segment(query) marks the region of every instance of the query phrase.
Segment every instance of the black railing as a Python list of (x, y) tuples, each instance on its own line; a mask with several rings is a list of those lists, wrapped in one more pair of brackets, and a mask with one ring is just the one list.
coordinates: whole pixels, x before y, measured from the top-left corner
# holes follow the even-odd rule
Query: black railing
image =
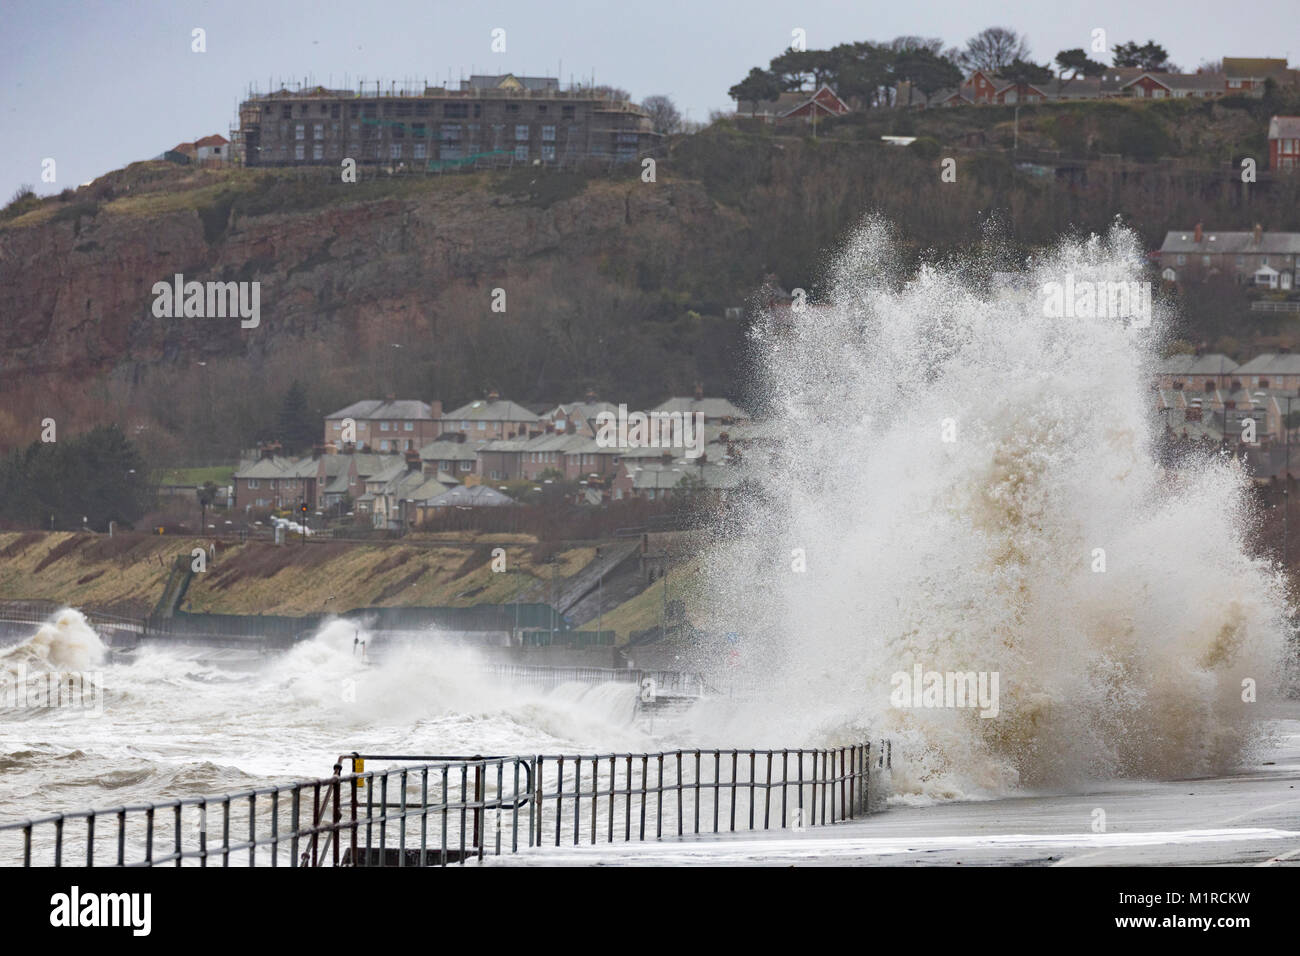
[[(891, 744), (883, 740), (874, 762), (867, 742), (838, 748), (781, 750), (682, 750), (653, 753), (513, 756), (343, 755), (330, 777), (221, 795), (55, 814), (0, 825), (0, 865), (45, 866), (440, 866), (552, 845), (599, 845), (744, 830), (795, 829), (841, 823), (865, 815), (871, 805), (872, 777), (892, 764)], [(395, 763), (399, 766), (365, 770), (366, 761)]]

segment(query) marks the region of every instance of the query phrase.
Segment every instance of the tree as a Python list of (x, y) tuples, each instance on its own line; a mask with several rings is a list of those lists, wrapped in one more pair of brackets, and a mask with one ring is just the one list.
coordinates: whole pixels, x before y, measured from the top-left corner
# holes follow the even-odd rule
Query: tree
[(962, 80), (961, 70), (956, 64), (927, 48), (918, 48), (902, 51), (895, 57), (894, 74), (909, 83), (908, 105), (911, 105), (912, 89), (920, 90), (928, 99), (941, 89), (959, 86)]
[(998, 74), (1016, 60), (1027, 60), (1030, 54), (1027, 41), (1012, 30), (1000, 27), (990, 27), (968, 40), (965, 50), (962, 55), (962, 65), (971, 72), (978, 70), (994, 74)]
[(35, 528), (81, 528), (83, 523), (96, 530), (105, 531), (110, 521), (129, 526), (143, 515), (148, 501), (144, 464), (138, 450), (116, 426), (100, 426), (87, 433), (50, 443), (36, 442), (7, 456), (0, 465), (0, 515)]
[(1153, 40), (1148, 40), (1145, 44), (1139, 45), (1134, 41), (1117, 44), (1113, 51), (1113, 64), (1118, 67), (1135, 67), (1152, 72), (1170, 72), (1175, 66), (1169, 62), (1167, 51)]
[(781, 81), (775, 74), (757, 67), (753, 67), (746, 78), (728, 90), (728, 95), (739, 103), (767, 101), (776, 99), (782, 91)]
[(309, 412), (305, 388), (295, 379), (286, 391), (277, 420), (277, 438), (284, 447), (286, 452), (298, 452), (310, 448), (316, 440), (317, 430), (316, 420)]
[(1040, 86), (1049, 82), (1053, 77), (1050, 68), (1016, 58), (1003, 69), (1002, 74), (1004, 78), (1015, 84), (1018, 95), (1023, 93), (1026, 87), (1031, 85)]
[[(1101, 62), (1090, 59), (1082, 48), (1059, 51), (1054, 60), (1058, 68), (1058, 74), (1064, 81), (1063, 86), (1079, 76), (1090, 77), (1102, 75), (1107, 67)], [(1069, 77), (1065, 77), (1068, 71)]]
[(869, 106), (887, 104), (895, 54), (886, 47), (869, 42), (857, 42), (838, 45), (827, 52), (836, 70), (832, 85), (840, 97), (845, 99), (856, 98)]
[(641, 105), (642, 109), (649, 115), (655, 132), (666, 135), (677, 132), (681, 129), (682, 117), (672, 100), (667, 95), (653, 95), (645, 99)]

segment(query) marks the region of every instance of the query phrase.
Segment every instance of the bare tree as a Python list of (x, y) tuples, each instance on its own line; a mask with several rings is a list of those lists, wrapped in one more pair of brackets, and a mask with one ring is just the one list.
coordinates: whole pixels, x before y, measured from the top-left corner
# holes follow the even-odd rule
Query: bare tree
[(995, 74), (1017, 60), (1029, 62), (1030, 52), (1027, 41), (1013, 30), (1001, 27), (990, 27), (968, 40), (962, 55), (962, 66), (971, 71), (980, 70)]
[(653, 95), (646, 98), (640, 106), (649, 115), (655, 132), (666, 135), (680, 131), (682, 124), (682, 117), (672, 100), (667, 95)]

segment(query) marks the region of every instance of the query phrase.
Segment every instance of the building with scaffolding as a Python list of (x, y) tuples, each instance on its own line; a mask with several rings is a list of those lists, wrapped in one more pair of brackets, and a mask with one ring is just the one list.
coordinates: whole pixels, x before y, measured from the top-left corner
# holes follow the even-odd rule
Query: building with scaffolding
[(651, 151), (658, 138), (646, 113), (640, 107), (587, 86), (562, 88), (557, 78), (476, 75), (460, 82), (458, 89), (430, 86), (382, 89), (378, 84), (343, 90), (314, 86), (252, 94), (239, 106), (239, 128), (232, 130), (233, 159), (250, 166), (338, 165), (347, 157), (359, 164), (440, 170), (463, 167), (576, 164), (581, 161), (632, 162)]

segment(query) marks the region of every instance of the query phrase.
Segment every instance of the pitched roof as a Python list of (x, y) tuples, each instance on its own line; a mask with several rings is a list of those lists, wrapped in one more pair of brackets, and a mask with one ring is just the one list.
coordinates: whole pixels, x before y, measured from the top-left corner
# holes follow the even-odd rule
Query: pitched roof
[(1300, 138), (1300, 116), (1273, 116), (1270, 121), (1268, 135), (1268, 139), (1287, 138)]
[(383, 400), (361, 400), (335, 412), (325, 416), (326, 420), (343, 418), (364, 419), (432, 419), (431, 409), (429, 405), (421, 401), (411, 400), (398, 400), (390, 402)]
[(1123, 89), (1132, 86), (1143, 78), (1147, 77), (1171, 90), (1202, 91), (1225, 91), (1227, 79), (1224, 73), (1202, 73), (1186, 74), (1146, 71), (1123, 84)]
[(427, 461), (437, 460), (444, 461), (458, 461), (475, 460), (479, 450), (489, 443), (485, 442), (470, 442), (434, 441), (427, 444), (419, 450), (421, 459)]
[(1231, 254), (1274, 254), (1289, 255), (1300, 254), (1300, 232), (1262, 232), (1260, 241), (1256, 243), (1253, 232), (1217, 232), (1203, 231), (1201, 243), (1196, 243), (1194, 230), (1168, 232), (1159, 251), (1163, 254), (1174, 253), (1204, 254), (1208, 253)]
[(531, 422), (539, 421), (539, 416), (513, 401), (499, 399), (495, 400), (476, 400), (443, 415), (444, 420)]
[(692, 397), (673, 397), (655, 407), (653, 411), (660, 412), (703, 413), (706, 418), (724, 418), (749, 419), (749, 415), (725, 398), (707, 397), (698, 400)]
[(1168, 356), (1158, 364), (1157, 371), (1162, 374), (1173, 375), (1207, 375), (1230, 374), (1239, 368), (1237, 362), (1220, 353), (1197, 354), (1185, 353)]
[(269, 458), (261, 458), (241, 465), (234, 475), (235, 479), (271, 479), (293, 477), (291, 471), (298, 463), (292, 459), (277, 456)]
[(195, 141), (193, 145), (197, 147), (216, 146), (225, 145), (229, 143), (227, 139), (218, 134), (213, 134)]
[(1286, 72), (1288, 68), (1288, 61), (1284, 58), (1251, 58), (1225, 57), (1221, 60), (1224, 74), (1237, 78), (1262, 78)]
[(431, 507), (495, 507), (513, 504), (513, 499), (486, 485), (458, 486), (428, 500), (427, 504)]
[(1264, 353), (1252, 359), (1235, 369), (1235, 375), (1239, 376), (1280, 375), (1300, 375), (1300, 353)]

